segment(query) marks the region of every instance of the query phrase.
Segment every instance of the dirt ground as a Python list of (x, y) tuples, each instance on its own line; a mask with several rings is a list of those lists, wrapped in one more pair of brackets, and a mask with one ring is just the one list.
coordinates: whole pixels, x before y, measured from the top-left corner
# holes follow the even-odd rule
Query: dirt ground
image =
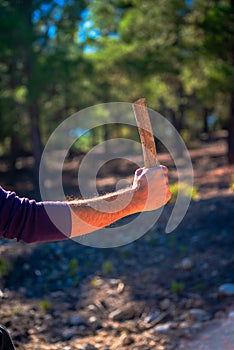
[[(27, 350), (57, 349), (70, 350), (77, 349), (82, 350), (112, 350), (116, 349), (145, 350), (199, 349), (197, 341), (203, 342), (201, 334), (204, 329), (210, 329), (211, 335), (213, 327), (222, 324), (227, 330), (234, 311), (234, 294), (229, 296), (219, 291), (222, 284), (234, 284), (234, 177), (234, 168), (227, 165), (226, 156), (226, 143), (221, 139), (211, 142), (205, 142), (190, 151), (193, 163), (195, 183), (199, 195), (192, 201), (184, 219), (174, 232), (168, 235), (163, 232), (174, 203), (166, 206), (159, 220), (144, 237), (126, 246), (109, 249), (100, 249), (83, 246), (71, 241), (27, 245), (1, 240), (0, 251), (0, 322), (8, 328), (18, 349)], [(170, 181), (174, 181), (176, 177), (174, 166), (168, 155), (164, 154), (159, 157), (161, 162), (169, 167)], [(100, 181), (100, 187), (107, 189), (112, 178), (110, 173), (106, 179), (107, 184)], [(24, 184), (19, 181), (15, 189), (20, 192)], [(30, 192), (30, 182), (26, 182), (25, 189)], [(225, 342), (225, 331), (223, 335)]]

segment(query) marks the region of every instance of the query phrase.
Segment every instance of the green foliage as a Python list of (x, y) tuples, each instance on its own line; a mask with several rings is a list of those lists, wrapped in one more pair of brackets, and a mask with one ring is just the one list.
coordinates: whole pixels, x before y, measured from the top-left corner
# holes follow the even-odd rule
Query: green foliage
[[(67, 117), (85, 107), (102, 102), (123, 101), (132, 101), (142, 96), (146, 97), (151, 108), (156, 109), (171, 120), (189, 144), (204, 128), (205, 121), (204, 112), (207, 108), (212, 116), (216, 116), (218, 126), (228, 125), (227, 120), (234, 117), (230, 114), (230, 98), (234, 92), (233, 39), (234, 31), (233, 26), (234, 18), (231, 0), (209, 1), (195, 0), (191, 2), (167, 0), (115, 0), (75, 1), (63, 2), (52, 0), (47, 1), (46, 6), (42, 0), (25, 2), (3, 1), (0, 4), (0, 72), (1, 76), (0, 147), (1, 153), (14, 153), (10, 141), (18, 137), (20, 149), (34, 150), (34, 156), (39, 159), (40, 152), (35, 151), (42, 140), (44, 144), (55, 127)], [(74, 147), (86, 152), (96, 141), (103, 141), (104, 137), (94, 133), (81, 139)], [(94, 49), (90, 55), (84, 48), (88, 46)], [(35, 137), (30, 138), (34, 131)]]
[(188, 251), (187, 247), (182, 245), (179, 246), (179, 251), (180, 255), (185, 256), (187, 255)]
[(122, 255), (124, 259), (130, 259), (134, 256), (133, 255), (132, 251), (126, 248), (124, 248), (120, 250), (121, 254)]
[(79, 267), (78, 260), (76, 258), (72, 258), (69, 262), (68, 267), (68, 276), (71, 278), (75, 278), (77, 274), (78, 270), (78, 265)]
[(196, 137), (197, 137), (197, 133), (199, 134), (199, 129), (201, 130), (202, 129), (202, 125), (199, 125), (199, 122), (196, 128), (200, 127), (199, 128), (195, 134), (195, 130), (190, 128), (188, 129), (183, 129), (181, 132), (181, 136), (187, 147), (192, 148), (197, 146)]
[[(30, 133), (34, 132), (34, 136), (31, 141), (37, 148), (37, 158), (40, 152), (39, 146), (41, 141), (40, 136), (40, 130), (42, 134), (42, 139), (46, 139), (48, 135), (62, 119), (77, 111), (89, 98), (85, 84), (87, 85), (87, 71), (91, 72), (90, 62), (84, 58), (82, 46), (77, 45), (77, 34), (78, 26), (81, 21), (81, 14), (87, 4), (84, 0), (62, 4), (61, 2), (50, 0), (44, 7), (44, 2), (32, 0), (26, 3), (22, 1), (19, 6), (18, 2), (6, 1), (0, 3), (0, 47), (1, 51), (0, 70), (2, 77), (0, 85), (2, 91), (0, 121), (2, 125), (0, 135), (2, 144), (7, 135), (16, 135), (21, 142), (23, 148), (25, 148), (25, 140), (30, 140)], [(78, 97), (80, 102), (80, 106), (77, 105)]]
[(174, 248), (177, 244), (177, 240), (178, 242), (176, 235), (170, 235), (168, 241), (170, 248)]
[(52, 307), (50, 301), (44, 299), (40, 301), (39, 304), (41, 309), (46, 313), (48, 313), (51, 309)]
[(79, 139), (73, 144), (72, 149), (75, 152), (88, 152), (92, 144), (92, 135), (90, 135), (84, 134), (83, 136), (79, 137)]
[(129, 333), (129, 329), (125, 328), (127, 329), (123, 329), (121, 332), (121, 335), (129, 335), (130, 331)]
[(6, 259), (2, 257), (1, 259), (0, 257), (0, 277), (2, 277), (8, 274), (8, 273), (10, 269), (10, 265), (7, 259)]
[(198, 190), (196, 186), (194, 184), (192, 187), (185, 183), (179, 182), (181, 183), (175, 183), (171, 185), (170, 186), (170, 190), (172, 194), (172, 200), (176, 200), (176, 199), (178, 195), (179, 191), (181, 191), (182, 196), (186, 197), (190, 197), (194, 200), (198, 198)]
[(14, 309), (13, 307), (11, 311), (12, 315), (17, 316), (21, 316), (21, 314), (20, 310), (16, 307), (14, 307)]
[(151, 236), (149, 240), (150, 245), (153, 247), (157, 246), (158, 242), (158, 241), (157, 237)]
[(95, 287), (98, 287), (100, 284), (100, 280), (97, 278), (93, 278), (91, 281), (91, 285)]
[(176, 294), (180, 294), (185, 288), (185, 284), (183, 282), (177, 281), (173, 280), (175, 281), (172, 281), (171, 286), (171, 291)]
[(113, 261), (107, 260), (109, 261), (105, 261), (102, 266), (102, 272), (105, 274), (112, 274), (114, 271), (114, 266), (112, 262)]

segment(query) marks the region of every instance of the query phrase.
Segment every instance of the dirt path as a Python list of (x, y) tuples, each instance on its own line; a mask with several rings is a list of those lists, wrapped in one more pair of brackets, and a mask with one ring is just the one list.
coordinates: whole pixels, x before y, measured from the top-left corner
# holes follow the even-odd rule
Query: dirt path
[(218, 324), (211, 324), (205, 328), (205, 330), (200, 334), (194, 340), (190, 342), (186, 341), (177, 349), (180, 350), (195, 350), (193, 349), (200, 350), (234, 350), (234, 311), (231, 311), (228, 317), (223, 320), (218, 322)]
[[(112, 249), (97, 249), (79, 245), (72, 241), (44, 244), (25, 245), (1, 240), (0, 251), (0, 320), (9, 330), (18, 349), (23, 350), (148, 350), (195, 350), (233, 350), (233, 319), (229, 312), (234, 311), (234, 296), (220, 296), (219, 287), (226, 283), (234, 283), (234, 214), (233, 169), (227, 165), (225, 155), (225, 142), (220, 141), (210, 144), (203, 144), (197, 149), (191, 151), (194, 168), (195, 182), (200, 197), (192, 202), (183, 221), (171, 235), (165, 235), (164, 230), (172, 205), (167, 206), (157, 224), (143, 237), (137, 241), (124, 247)], [(176, 178), (173, 164), (167, 155), (161, 155), (161, 162), (169, 167), (172, 181)]]

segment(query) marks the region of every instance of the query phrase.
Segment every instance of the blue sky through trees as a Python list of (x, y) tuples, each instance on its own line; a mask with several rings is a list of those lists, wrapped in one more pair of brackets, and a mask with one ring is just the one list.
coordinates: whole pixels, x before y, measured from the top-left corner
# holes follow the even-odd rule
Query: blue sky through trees
[[(40, 29), (42, 33), (46, 33), (51, 38), (55, 38), (57, 30), (56, 22), (60, 21), (63, 14), (63, 10), (64, 6), (69, 3), (69, 1), (63, 0), (56, 0), (49, 3), (43, 3), (40, 7), (40, 9), (35, 10), (33, 16), (33, 21), (37, 22), (41, 20), (43, 22), (43, 18), (47, 18), (46, 17), (50, 11), (51, 13), (51, 20), (44, 24), (42, 23)], [(85, 45), (83, 48), (85, 53), (90, 54), (96, 52), (97, 48), (93, 45), (89, 44), (85, 44), (86, 41), (90, 39), (98, 39), (100, 36), (100, 31), (96, 28), (94, 28), (94, 24), (90, 17), (89, 9), (86, 9), (81, 12), (81, 22), (78, 18), (77, 23), (77, 42)], [(185, 2), (190, 8), (192, 5), (194, 0), (186, 0)], [(118, 37), (117, 33), (110, 33), (108, 37)]]

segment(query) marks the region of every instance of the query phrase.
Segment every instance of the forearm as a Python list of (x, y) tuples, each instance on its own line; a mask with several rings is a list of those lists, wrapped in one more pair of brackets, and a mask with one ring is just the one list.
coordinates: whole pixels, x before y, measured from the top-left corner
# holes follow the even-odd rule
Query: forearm
[(15, 238), (28, 243), (35, 242), (62, 240), (68, 238), (86, 234), (109, 225), (114, 222), (128, 215), (143, 211), (153, 210), (158, 208), (167, 203), (171, 196), (170, 190), (168, 185), (167, 168), (160, 166), (159, 167), (148, 169), (137, 169), (132, 187), (128, 189), (91, 199), (68, 202), (42, 202), (38, 203), (25, 198), (20, 198), (13, 192), (5, 191), (0, 186), (0, 237), (11, 239)]
[(75, 237), (81, 235), (89, 233), (109, 225), (125, 216), (133, 214), (139, 212), (143, 209), (144, 205), (139, 199), (138, 192), (134, 189), (130, 188), (125, 190), (109, 194), (92, 199), (67, 202), (71, 210), (72, 224), (72, 228), (71, 237)]
[(68, 202), (68, 205), (71, 211), (72, 226), (71, 237), (87, 234), (104, 227), (126, 216), (143, 211), (155, 210), (167, 203), (171, 196), (167, 175), (167, 169), (161, 166), (149, 169), (139, 169), (136, 171), (134, 181), (132, 187), (121, 191), (109, 194), (92, 199)]

